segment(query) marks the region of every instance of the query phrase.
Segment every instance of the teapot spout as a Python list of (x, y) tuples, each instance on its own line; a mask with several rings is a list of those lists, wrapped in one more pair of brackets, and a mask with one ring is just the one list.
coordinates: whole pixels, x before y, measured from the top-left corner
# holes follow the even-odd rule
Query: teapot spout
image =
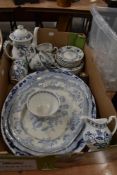
[(34, 46), (35, 48), (37, 45), (37, 37), (38, 31), (40, 27), (36, 27), (34, 28), (33, 37), (33, 42), (32, 43)]

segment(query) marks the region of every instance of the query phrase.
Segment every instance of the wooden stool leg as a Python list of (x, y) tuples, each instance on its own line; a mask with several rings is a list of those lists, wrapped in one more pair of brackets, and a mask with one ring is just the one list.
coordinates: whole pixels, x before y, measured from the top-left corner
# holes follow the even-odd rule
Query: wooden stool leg
[(16, 21), (10, 21), (10, 23), (11, 31), (12, 31), (17, 28), (17, 26)]

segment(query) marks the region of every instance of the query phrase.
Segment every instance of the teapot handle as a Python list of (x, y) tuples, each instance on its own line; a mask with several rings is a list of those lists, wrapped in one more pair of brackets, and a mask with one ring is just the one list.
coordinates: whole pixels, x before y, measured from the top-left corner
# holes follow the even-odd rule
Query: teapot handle
[(41, 27), (36, 27), (34, 28), (33, 37), (33, 42), (32, 43), (34, 46), (35, 48), (37, 45), (37, 37), (38, 31), (40, 28)]
[(4, 43), (3, 47), (6, 55), (8, 56), (6, 57), (12, 58), (10, 59), (14, 60), (14, 58), (10, 56), (7, 50), (7, 46), (9, 45), (13, 46), (12, 42), (8, 40), (7, 39)]
[(117, 129), (117, 117), (115, 116), (110, 116), (107, 123), (109, 124), (114, 118), (115, 122), (115, 126), (112, 132), (111, 132), (113, 136)]

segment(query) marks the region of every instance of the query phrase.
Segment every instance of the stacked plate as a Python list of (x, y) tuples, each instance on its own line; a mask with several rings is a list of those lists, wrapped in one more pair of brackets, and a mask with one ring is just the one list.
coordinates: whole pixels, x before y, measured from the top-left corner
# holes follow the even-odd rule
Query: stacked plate
[(14, 154), (19, 155), (36, 155), (42, 156), (54, 154), (63, 154), (68, 153), (73, 151), (80, 152), (84, 148), (85, 144), (82, 138), (83, 131), (84, 127), (82, 120), (82, 116), (86, 115), (90, 117), (96, 117), (96, 111), (95, 102), (90, 90), (86, 84), (80, 79), (74, 75), (70, 74), (70, 73), (54, 69), (55, 70), (45, 70), (36, 72), (31, 74), (26, 77), (15, 86), (11, 91), (7, 97), (2, 110), (1, 124), (2, 134), (5, 141), (9, 148)]
[(64, 46), (60, 48), (59, 48), (56, 53), (56, 61), (58, 65), (57, 67), (60, 69), (61, 69), (72, 72), (72, 73), (77, 74), (81, 71), (84, 65), (84, 53), (80, 48), (73, 46)]

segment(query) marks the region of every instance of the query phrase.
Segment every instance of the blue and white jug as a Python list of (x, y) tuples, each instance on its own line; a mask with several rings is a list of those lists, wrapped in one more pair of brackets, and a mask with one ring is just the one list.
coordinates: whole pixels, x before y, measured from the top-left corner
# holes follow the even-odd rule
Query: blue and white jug
[[(112, 137), (116, 131), (117, 129), (117, 117), (115, 116), (111, 116), (107, 119), (108, 118), (94, 119), (87, 117), (83, 116), (85, 117), (82, 118), (85, 124), (85, 128), (83, 134), (83, 138), (86, 144), (90, 149), (92, 151), (103, 148), (107, 147), (109, 145), (112, 138)], [(108, 124), (113, 120), (115, 120), (115, 126), (112, 132), (110, 130), (108, 127)]]

